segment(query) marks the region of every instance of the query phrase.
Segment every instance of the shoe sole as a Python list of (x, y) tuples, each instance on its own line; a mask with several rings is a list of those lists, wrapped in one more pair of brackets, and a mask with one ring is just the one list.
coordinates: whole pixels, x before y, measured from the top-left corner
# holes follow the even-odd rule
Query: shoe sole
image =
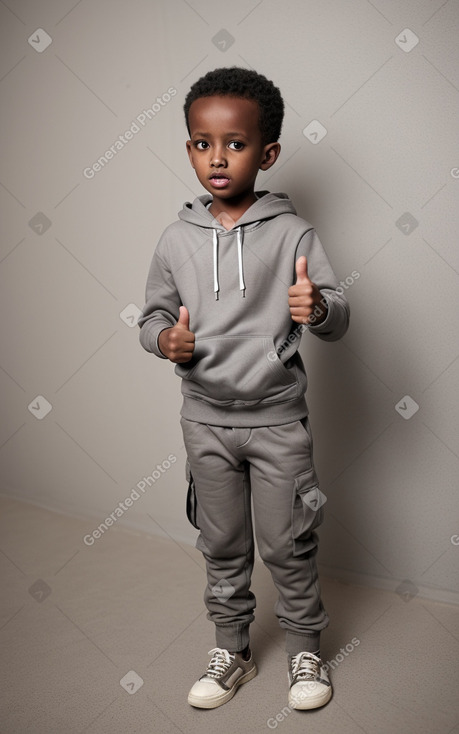
[(205, 699), (195, 697), (190, 694), (188, 696), (188, 703), (195, 707), (206, 709), (216, 708), (230, 700), (236, 692), (239, 686), (254, 678), (257, 674), (257, 668), (254, 663), (254, 667), (238, 679), (228, 691), (224, 691), (221, 695)]
[(297, 710), (309, 710), (321, 707), (322, 706), (329, 702), (332, 696), (332, 691), (331, 686), (329, 690), (326, 694), (312, 698), (304, 700), (299, 700), (289, 695), (289, 699), (288, 701), (290, 708)]

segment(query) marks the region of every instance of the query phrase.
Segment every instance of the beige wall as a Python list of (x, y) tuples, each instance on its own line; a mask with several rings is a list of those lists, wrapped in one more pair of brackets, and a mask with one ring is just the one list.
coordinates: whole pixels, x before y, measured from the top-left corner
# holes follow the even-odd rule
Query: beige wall
[[(185, 155), (185, 130), (181, 107), (190, 84), (209, 69), (233, 64), (254, 67), (280, 85), (287, 108), (280, 159), (273, 170), (260, 176), (258, 188), (289, 192), (300, 214), (314, 224), (340, 279), (350, 278), (351, 329), (341, 343), (325, 344), (306, 334), (301, 347), (310, 378), (309, 400), (321, 489), (327, 497), (320, 561), (331, 573), (396, 590), (404, 580), (432, 597), (454, 599), (458, 592), (459, 543), (457, 408), (459, 377), (457, 316), (459, 275), (458, 235), (459, 153), (457, 142), (459, 99), (459, 7), (455, 0), (370, 1), (307, 0), (222, 2), (213, 0), (20, 2), (0, 3), (2, 159), (0, 198), (2, 228), (0, 282), (2, 324), (1, 370), (2, 420), (0, 440), (1, 492), (87, 519), (88, 535), (150, 474), (152, 485), (115, 522), (192, 543), (196, 534), (185, 518), (184, 449), (179, 425), (180, 385), (171, 365), (144, 352), (138, 343), (137, 310), (143, 306), (146, 275), (156, 241), (184, 203), (202, 192)], [(132, 137), (91, 179), (88, 170), (134, 123)], [(302, 132), (315, 119), (328, 133), (315, 144)], [(154, 118), (138, 121), (159, 96)], [(45, 398), (53, 408), (45, 416)], [(420, 407), (411, 417), (412, 400)]]

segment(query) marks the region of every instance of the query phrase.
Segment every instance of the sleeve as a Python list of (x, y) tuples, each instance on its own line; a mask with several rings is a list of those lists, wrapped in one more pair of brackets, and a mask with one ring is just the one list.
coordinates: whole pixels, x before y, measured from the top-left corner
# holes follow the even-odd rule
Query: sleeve
[(335, 341), (341, 338), (347, 331), (349, 324), (350, 311), (348, 302), (344, 296), (344, 289), (340, 285), (333, 271), (327, 256), (315, 230), (310, 228), (302, 237), (297, 247), (295, 261), (302, 255), (307, 256), (309, 278), (317, 285), (326, 303), (328, 310), (325, 320), (319, 324), (314, 325), (312, 316), (311, 322), (308, 326), (309, 331), (325, 341)]
[(154, 253), (150, 267), (146, 285), (145, 298), (146, 302), (137, 323), (140, 328), (139, 340), (144, 349), (163, 359), (168, 359), (160, 350), (158, 344), (158, 338), (161, 331), (174, 326), (178, 321), (181, 302), (171, 271), (161, 251), (161, 239)]

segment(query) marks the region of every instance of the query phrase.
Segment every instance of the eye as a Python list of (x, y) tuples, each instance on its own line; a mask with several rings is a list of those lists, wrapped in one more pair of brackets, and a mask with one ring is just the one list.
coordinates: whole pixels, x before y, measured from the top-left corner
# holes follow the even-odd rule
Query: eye
[(234, 150), (238, 150), (237, 151), (241, 150), (245, 147), (243, 143), (239, 141), (232, 141), (229, 143), (229, 147)]
[(206, 141), (202, 140), (200, 141), (196, 141), (194, 144), (195, 147), (199, 150), (205, 150), (208, 148), (208, 144)]

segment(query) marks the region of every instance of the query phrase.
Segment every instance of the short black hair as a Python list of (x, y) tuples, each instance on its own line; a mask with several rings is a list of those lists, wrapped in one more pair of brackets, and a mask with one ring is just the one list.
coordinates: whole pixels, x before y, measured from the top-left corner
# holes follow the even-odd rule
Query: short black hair
[(189, 112), (192, 102), (200, 98), (208, 96), (229, 96), (250, 99), (257, 102), (259, 109), (259, 125), (262, 136), (263, 144), (277, 142), (280, 136), (284, 114), (284, 103), (279, 89), (263, 75), (251, 70), (234, 66), (219, 68), (208, 72), (192, 85), (185, 99), (184, 108), (185, 118), (188, 131), (190, 135), (189, 118)]

